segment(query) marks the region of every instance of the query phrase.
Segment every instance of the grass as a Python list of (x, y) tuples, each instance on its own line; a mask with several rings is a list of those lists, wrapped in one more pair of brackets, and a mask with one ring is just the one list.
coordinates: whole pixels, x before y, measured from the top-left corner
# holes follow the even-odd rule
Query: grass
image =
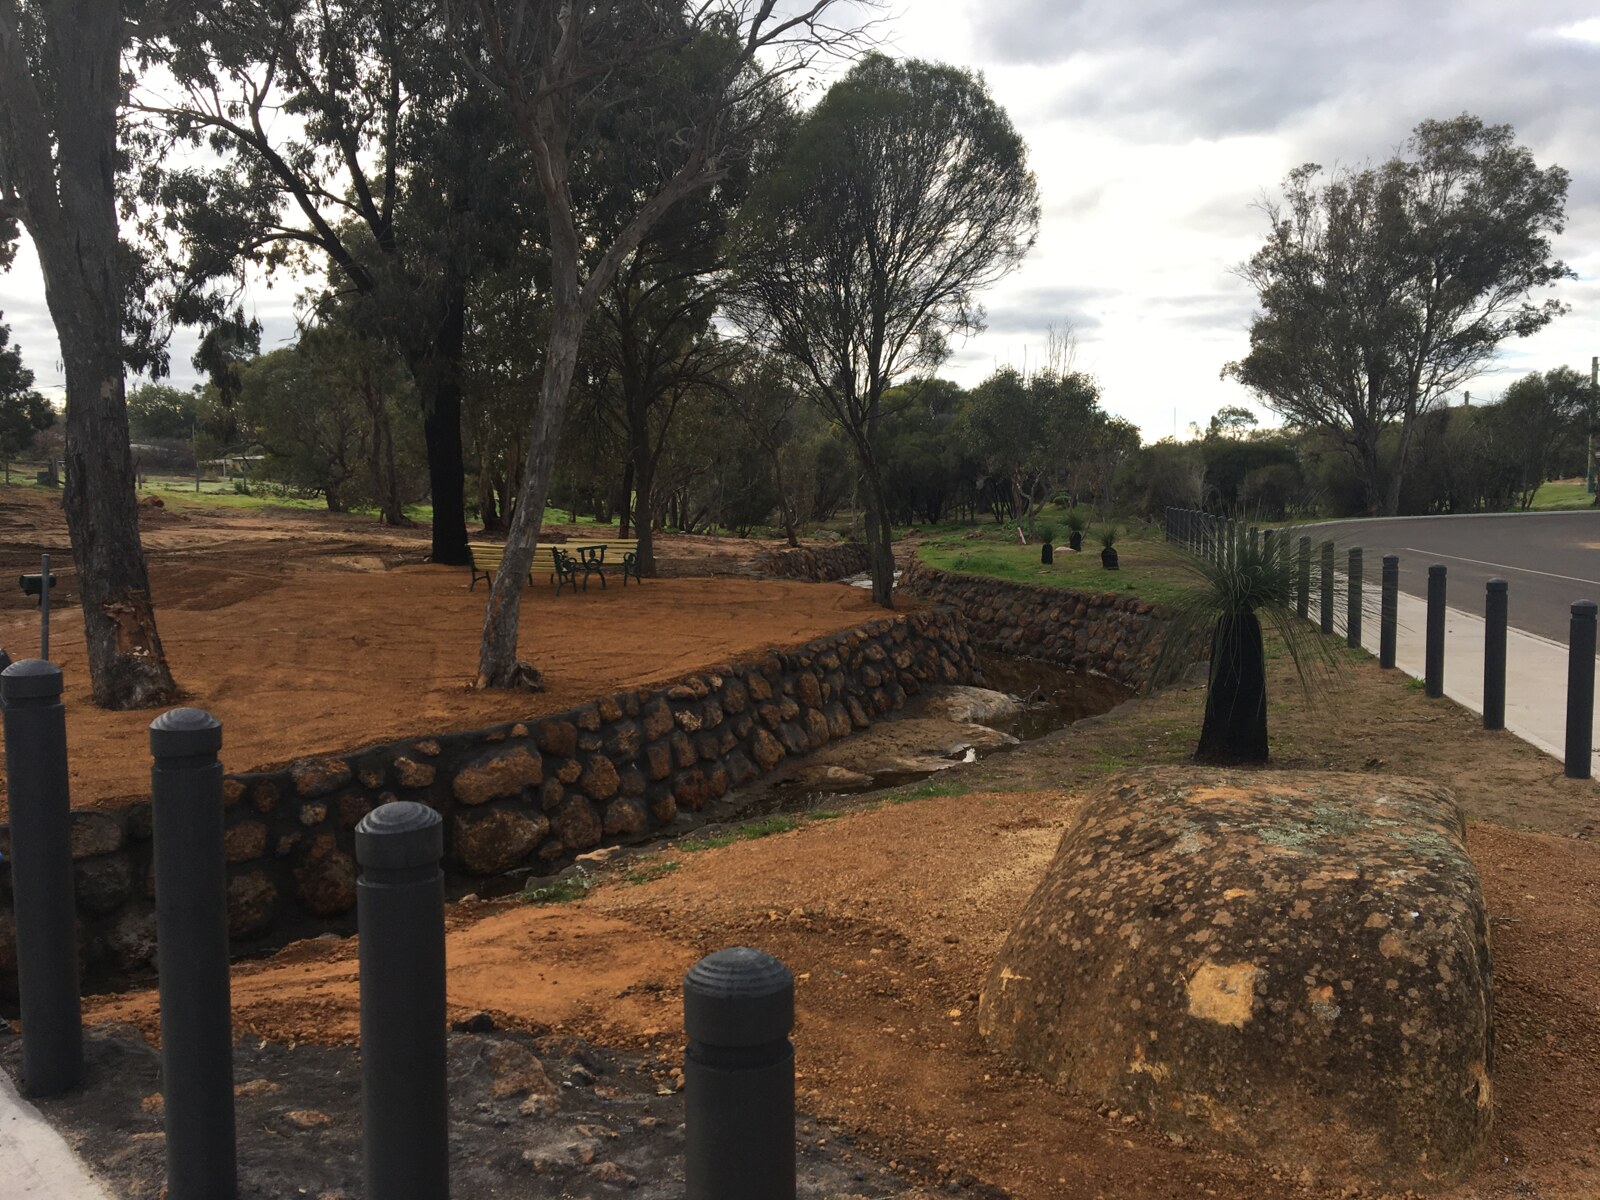
[(1122, 529), (1118, 537), (1119, 570), (1112, 572), (1102, 568), (1098, 546), (1099, 523), (1090, 523), (1081, 553), (1057, 546), (1052, 564), (1041, 564), (1039, 544), (1031, 538), (1028, 545), (1019, 544), (1014, 528), (989, 525), (938, 531), (924, 541), (919, 550), (920, 561), (937, 569), (1087, 592), (1131, 594), (1155, 604), (1176, 604), (1194, 589), (1191, 579), (1182, 568), (1180, 553), (1166, 543), (1159, 528), (1132, 526)]
[[(799, 827), (802, 820), (797, 816), (775, 815), (728, 828), (717, 833), (682, 839), (676, 844), (679, 850), (690, 853), (720, 848), (742, 841), (754, 840), (776, 834), (789, 832)], [(829, 812), (826, 817), (815, 815), (817, 819), (830, 819), (842, 814)]]
[(574, 874), (537, 887), (528, 887), (518, 894), (518, 899), (525, 903), (536, 905), (567, 903), (585, 898), (592, 885), (590, 877), (580, 874)]
[(632, 869), (622, 876), (622, 882), (634, 886), (650, 882), (664, 877), (679, 869), (681, 864), (675, 860), (663, 859), (644, 864)]
[(1594, 497), (1587, 492), (1586, 485), (1582, 479), (1573, 479), (1546, 482), (1535, 492), (1530, 511), (1560, 511), (1588, 509), (1594, 507)]
[(922, 799), (945, 797), (954, 797), (968, 794), (970, 788), (962, 783), (943, 781), (929, 781), (887, 797), (891, 803), (900, 804)]

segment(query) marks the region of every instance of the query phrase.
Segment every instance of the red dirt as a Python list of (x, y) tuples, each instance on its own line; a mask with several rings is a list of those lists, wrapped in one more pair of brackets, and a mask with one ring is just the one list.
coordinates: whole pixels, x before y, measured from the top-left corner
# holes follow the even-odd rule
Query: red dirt
[[(162, 639), (185, 703), (206, 709), (225, 722), (224, 764), (232, 772), (276, 766), (306, 755), (350, 749), (403, 736), (467, 729), (569, 708), (593, 697), (670, 680), (712, 664), (792, 645), (864, 622), (880, 612), (862, 589), (737, 578), (665, 578), (623, 588), (618, 581), (557, 597), (542, 583), (524, 591), (520, 651), (544, 672), (545, 690), (537, 694), (471, 690), (487, 587), (468, 592), (466, 570), (416, 563), (427, 546), (415, 533), (392, 533), (358, 517), (326, 523), (288, 515), (164, 513), (144, 536), (151, 547), (151, 585)], [(52, 657), (65, 671), (72, 801), (86, 807), (148, 793), (148, 726), (155, 712), (105, 712), (89, 703), (75, 576), (63, 569), (52, 627)], [(58, 514), (11, 500), (29, 492), (0, 492), (0, 532), (7, 536), (0, 570), (38, 569), (32, 546), (51, 548), (56, 568), (69, 567)], [(16, 589), (0, 590), (0, 642), (20, 658), (38, 646), (36, 609)]]

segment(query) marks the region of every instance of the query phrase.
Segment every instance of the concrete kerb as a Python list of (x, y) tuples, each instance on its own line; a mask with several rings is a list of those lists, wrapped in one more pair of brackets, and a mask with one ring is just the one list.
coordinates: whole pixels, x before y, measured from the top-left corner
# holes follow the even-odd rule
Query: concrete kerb
[(6, 1200), (113, 1200), (112, 1193), (91, 1174), (64, 1140), (34, 1106), (19, 1096), (7, 1072), (0, 1070), (0, 1162), (5, 1163), (5, 1174), (0, 1189)]

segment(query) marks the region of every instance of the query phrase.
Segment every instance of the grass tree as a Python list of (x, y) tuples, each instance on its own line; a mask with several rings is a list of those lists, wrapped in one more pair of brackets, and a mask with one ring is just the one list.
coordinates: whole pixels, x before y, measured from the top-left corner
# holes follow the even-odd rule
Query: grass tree
[(1302, 685), (1310, 693), (1339, 662), (1336, 643), (1296, 616), (1296, 573), (1294, 556), (1280, 552), (1281, 539), (1257, 541), (1243, 537), (1206, 548), (1201, 554), (1186, 556), (1185, 564), (1196, 580), (1193, 589), (1177, 604), (1167, 626), (1153, 678), (1167, 681), (1202, 656), (1202, 648), (1209, 646), (1209, 666), (1204, 717), (1194, 760), (1218, 764), (1262, 764), (1269, 759), (1267, 674), (1264, 629), (1272, 630), (1290, 657)]

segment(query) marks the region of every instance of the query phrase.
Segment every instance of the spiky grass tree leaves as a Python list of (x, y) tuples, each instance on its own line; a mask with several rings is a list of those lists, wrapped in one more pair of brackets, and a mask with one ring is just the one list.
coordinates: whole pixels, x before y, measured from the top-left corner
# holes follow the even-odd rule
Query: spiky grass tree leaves
[(1336, 641), (1322, 638), (1312, 626), (1296, 617), (1296, 561), (1283, 538), (1253, 540), (1243, 537), (1206, 546), (1199, 555), (1185, 555), (1184, 563), (1198, 585), (1171, 613), (1151, 684), (1172, 680), (1199, 657), (1202, 647), (1209, 646), (1208, 686), (1201, 736), (1195, 752), (1196, 760), (1221, 764), (1265, 763), (1269, 756), (1266, 665), (1263, 629), (1270, 629), (1284, 646), (1308, 695), (1318, 695), (1319, 685), (1340, 666)]

